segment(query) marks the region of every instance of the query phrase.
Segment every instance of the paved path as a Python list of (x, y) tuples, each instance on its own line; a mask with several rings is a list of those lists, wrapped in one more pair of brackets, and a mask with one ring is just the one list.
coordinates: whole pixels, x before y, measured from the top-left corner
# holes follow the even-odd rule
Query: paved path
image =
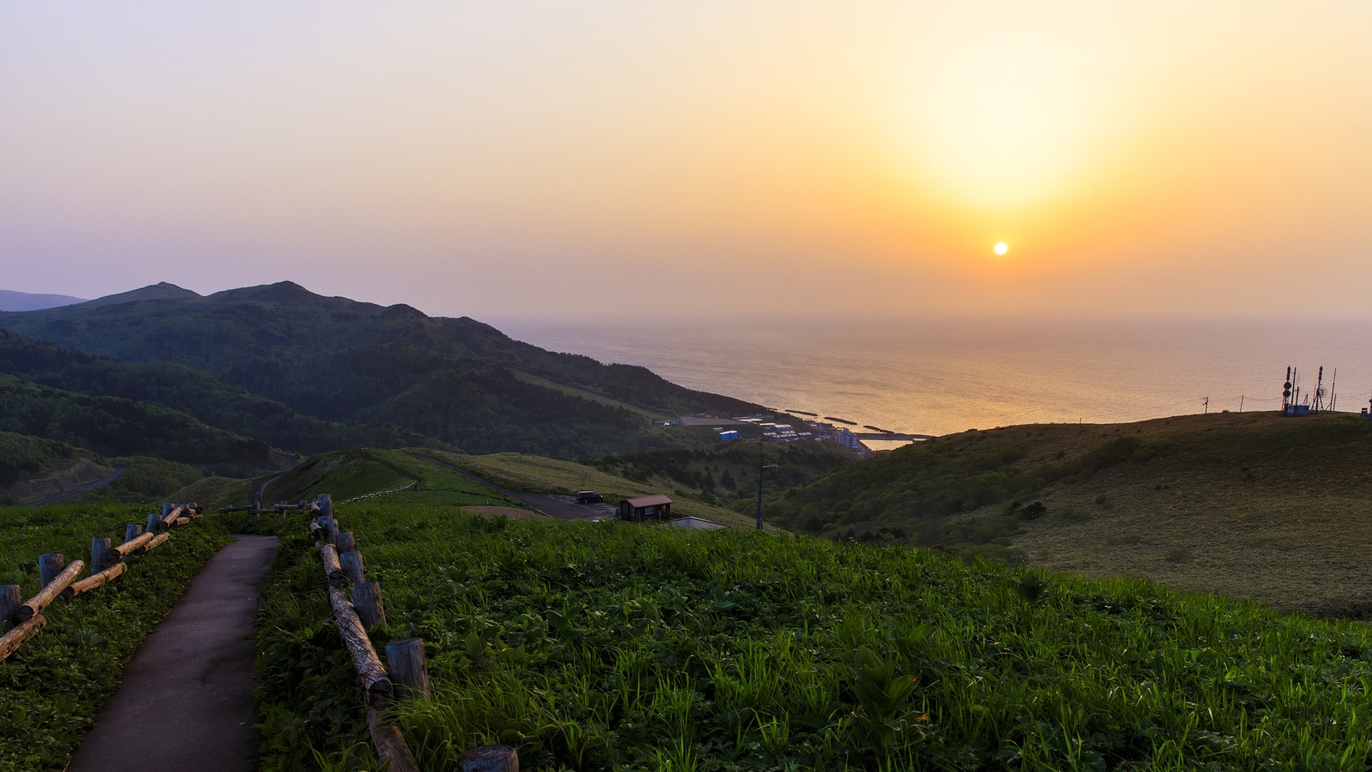
[(267, 485), (274, 479), (282, 475), (280, 472), (262, 477), (254, 481), (251, 494), (250, 501), (256, 508), (261, 508), (262, 504), (261, 500)]
[(167, 617), (149, 635), (125, 670), (118, 691), (108, 700), (71, 760), (67, 772), (250, 772), (254, 769), (260, 740), (255, 729), (250, 693), (253, 686), (253, 643), (250, 636), (259, 595), (268, 578), (278, 541), (275, 537), (243, 535), (219, 551), (198, 574)]

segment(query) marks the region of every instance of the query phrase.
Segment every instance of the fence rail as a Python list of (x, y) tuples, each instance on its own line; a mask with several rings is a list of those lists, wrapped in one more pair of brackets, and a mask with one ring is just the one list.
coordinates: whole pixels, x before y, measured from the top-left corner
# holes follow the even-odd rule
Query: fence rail
[[(308, 508), (314, 515), (308, 526), (316, 542), (337, 628), (352, 661), (368, 705), (367, 720), (376, 755), (393, 772), (418, 772), (415, 760), (399, 729), (385, 720), (386, 708), (398, 700), (429, 696), (431, 691), (423, 640), (418, 638), (394, 639), (385, 645), (386, 663), (384, 667), (367, 633), (368, 628), (387, 625), (380, 583), (366, 580), (362, 558), (352, 531), (340, 531), (330, 494), (322, 494)], [(518, 756), (514, 749), (506, 746), (481, 746), (465, 752), (459, 761), (462, 772), (519, 772)]]
[(110, 537), (92, 537), (90, 575), (83, 579), (77, 578), (86, 566), (85, 561), (79, 559), (67, 564), (62, 553), (49, 553), (38, 556), (40, 587), (37, 594), (22, 603), (20, 585), (0, 585), (0, 623), (13, 622), (14, 626), (0, 637), (0, 663), (5, 660), (41, 631), (47, 622), (43, 612), (57, 599), (72, 599), (117, 579), (126, 572), (130, 557), (146, 553), (169, 540), (171, 527), (188, 524), (201, 514), (199, 507), (194, 503), (181, 505), (163, 504), (162, 512), (149, 515), (146, 533), (143, 526), (131, 524), (126, 527), (123, 544), (111, 547)]

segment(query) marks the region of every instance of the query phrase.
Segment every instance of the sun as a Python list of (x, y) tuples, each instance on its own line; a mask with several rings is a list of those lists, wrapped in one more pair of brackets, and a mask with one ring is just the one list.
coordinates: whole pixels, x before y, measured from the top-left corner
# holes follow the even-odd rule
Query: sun
[(995, 245), (994, 250), (995, 254), (999, 256), (1005, 255), (1008, 251), (1008, 245), (1004, 242), (1000, 242)]

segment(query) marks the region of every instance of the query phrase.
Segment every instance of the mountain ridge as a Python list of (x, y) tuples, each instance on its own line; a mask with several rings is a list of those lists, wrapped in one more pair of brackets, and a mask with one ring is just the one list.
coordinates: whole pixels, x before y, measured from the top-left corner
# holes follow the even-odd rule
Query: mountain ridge
[(86, 302), (86, 299), (58, 294), (39, 294), (0, 289), (0, 312), (23, 312), (41, 310)]
[(317, 294), (292, 281), (227, 290), (204, 296), (163, 283), (69, 307), (0, 316), (0, 329), (123, 362), (174, 363), (201, 370), (217, 379), (316, 418), (335, 422), (392, 424), (474, 452), (516, 451), (583, 458), (705, 442), (704, 432), (654, 430), (648, 418), (700, 412), (733, 414), (757, 412), (760, 405), (675, 385), (641, 367), (603, 364), (584, 356), (551, 352), (513, 339), (490, 325), (465, 317), (431, 317), (403, 304), (388, 306)]

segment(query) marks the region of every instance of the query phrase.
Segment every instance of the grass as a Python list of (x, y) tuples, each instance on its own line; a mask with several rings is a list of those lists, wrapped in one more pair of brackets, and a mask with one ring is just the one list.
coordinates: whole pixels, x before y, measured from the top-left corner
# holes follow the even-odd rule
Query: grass
[[(1252, 599), (1290, 612), (1372, 619), (1372, 479), (1372, 422), (1342, 413), (1294, 419), (1267, 412), (1185, 416), (1114, 425), (1027, 425), (948, 436), (856, 464), (809, 485), (769, 497), (769, 521), (806, 532), (938, 547), (953, 553), (989, 555), (1037, 567), (1105, 578), (1145, 577), (1178, 588)], [(1045, 504), (1047, 517), (1007, 517), (1007, 505), (1037, 501)], [(1128, 532), (1140, 536), (1133, 544), (1119, 541)]]
[(513, 376), (520, 381), (556, 391), (566, 395), (589, 400), (607, 406), (627, 410), (649, 420), (662, 420), (667, 417), (659, 411), (652, 411), (636, 405), (609, 397), (593, 391), (553, 381), (549, 379), (518, 370), (511, 370)]
[[(106, 698), (116, 688), (122, 668), (152, 627), (161, 620), (197, 571), (228, 538), (219, 524), (203, 520), (175, 531), (170, 542), (148, 555), (134, 558), (129, 570), (116, 581), (71, 601), (58, 601), (46, 611), (47, 627), (0, 666), (0, 770), (60, 770)], [(62, 552), (69, 561), (79, 558), (89, 562), (90, 538), (106, 534), (120, 541), (126, 523), (144, 523), (148, 509), (130, 504), (78, 507), (0, 508), (0, 584), (19, 583), (25, 599), (38, 591), (36, 558), (41, 553)]]
[(578, 462), (514, 453), (504, 453), (481, 456), (467, 456), (437, 451), (424, 451), (436, 458), (442, 458), (515, 490), (568, 494), (587, 489), (598, 491), (610, 502), (625, 498), (666, 492), (673, 497), (673, 514), (677, 516), (692, 516), (720, 523), (735, 528), (755, 528), (755, 519), (731, 510), (707, 504), (676, 491), (666, 491), (650, 482), (638, 482), (610, 474)]
[[(1014, 550), (1030, 565), (1098, 577), (1145, 577), (1173, 587), (1255, 600), (1283, 610), (1323, 616), (1372, 620), (1372, 566), (1365, 557), (1372, 549), (1372, 473), (1362, 461), (1372, 449), (1372, 423), (1340, 414), (1293, 419), (1267, 414), (1232, 414), (1175, 418), (1092, 430), (1140, 436), (1156, 450), (1144, 457), (1062, 486), (1043, 498), (1050, 511), (1073, 509), (1091, 514), (1082, 522), (1046, 519), (1021, 524), (1021, 532), (1011, 538)], [(1137, 534), (1136, 543), (1119, 542), (1120, 534)], [(992, 513), (991, 506), (973, 514)]]
[[(1252, 604), (1179, 593), (1137, 580), (1089, 580), (996, 564), (960, 562), (925, 551), (731, 531), (695, 533), (666, 528), (462, 517), (418, 507), (354, 506), (337, 510), (344, 527), (355, 531), (371, 576), (385, 588), (389, 628), (372, 630), (375, 643), (416, 634), (426, 640), (435, 696), (399, 706), (394, 715), (424, 768), (451, 769), (467, 746), (495, 742), (517, 745), (523, 767), (533, 769), (1296, 769), (1363, 770), (1372, 758), (1372, 637), (1364, 626), (1281, 615)], [(269, 741), (263, 769), (286, 769), (301, 757), (366, 766), (359, 690), (330, 628), (317, 554), (298, 536), (284, 549), (259, 632), (263, 666), (260, 699)]]
[(167, 500), (178, 502), (196, 502), (211, 510), (216, 509), (221, 506), (246, 503), (250, 497), (253, 481), (242, 479), (218, 476), (209, 476), (196, 481), (167, 495)]

